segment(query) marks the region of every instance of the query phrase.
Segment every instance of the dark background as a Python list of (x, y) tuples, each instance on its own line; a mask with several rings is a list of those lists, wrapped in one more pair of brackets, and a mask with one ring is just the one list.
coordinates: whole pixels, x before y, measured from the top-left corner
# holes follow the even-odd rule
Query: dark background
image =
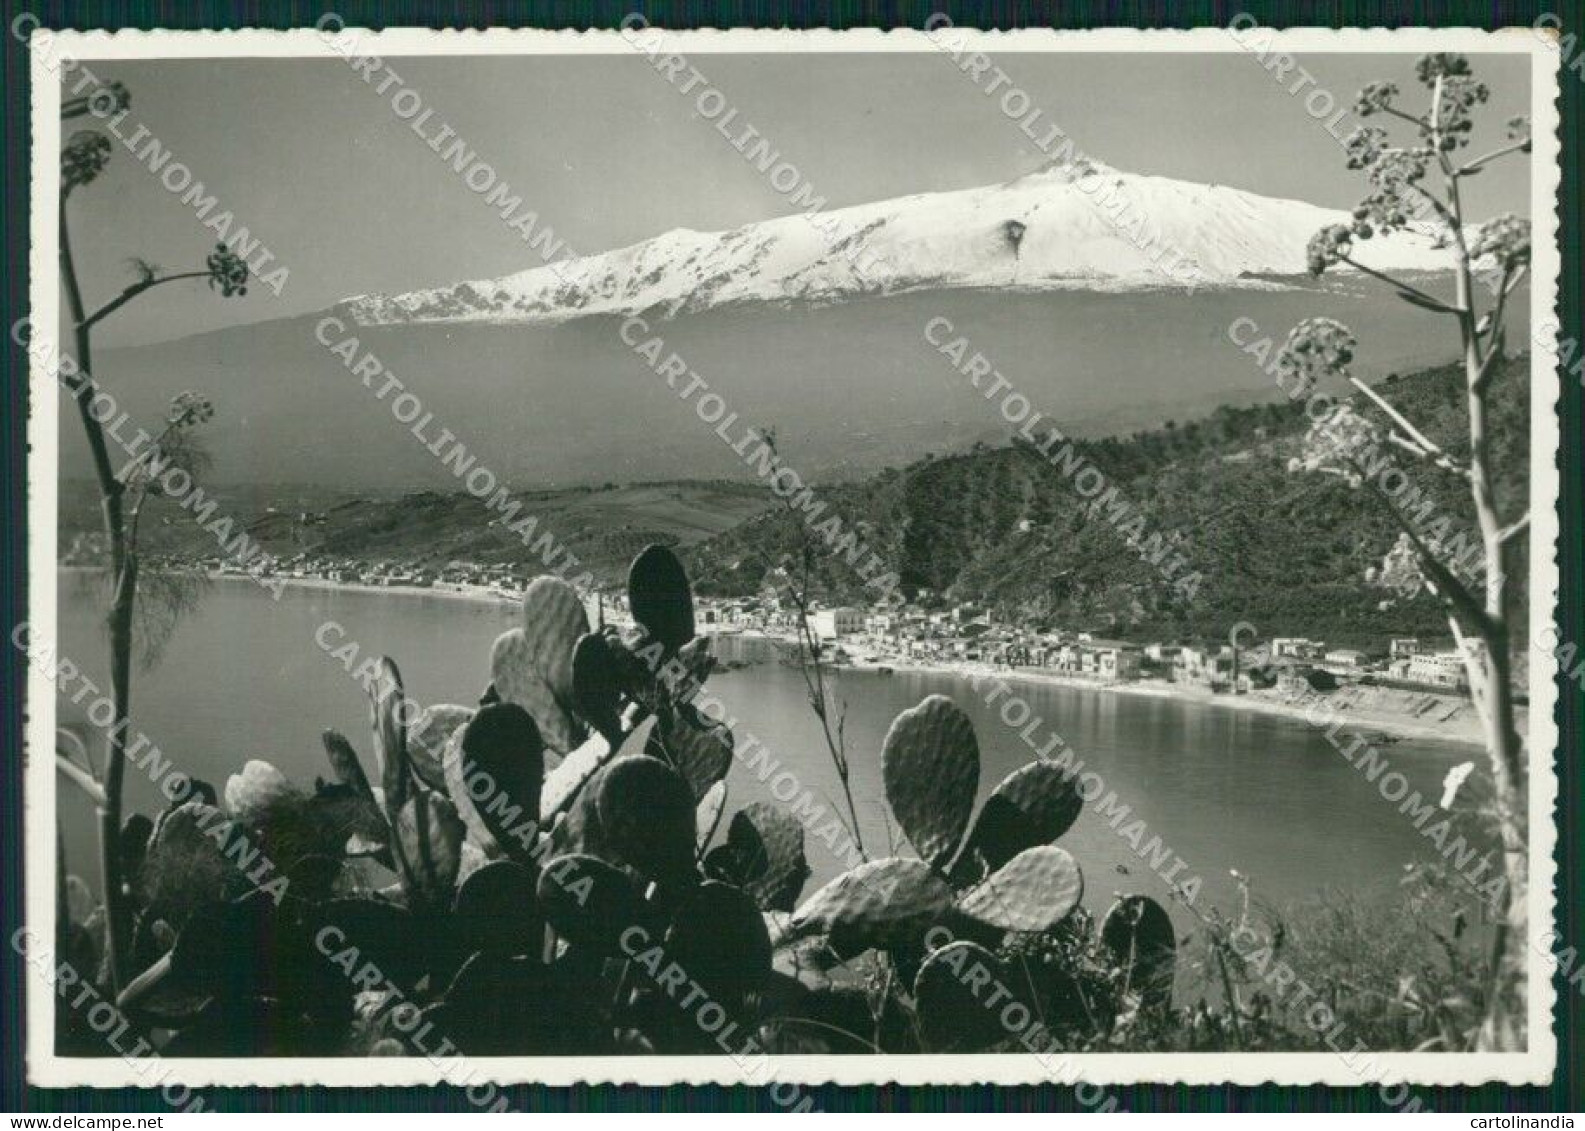
[[(656, 25), (668, 27), (920, 27), (931, 12), (944, 11), (959, 25), (987, 28), (1128, 26), (1163, 27), (1224, 26), (1241, 11), (1270, 26), (1531, 26), (1544, 11), (1560, 15), (1564, 37), (1582, 33), (1576, 0), (1521, 3), (1332, 2), (987, 3), (806, 3), (795, 0), (739, 0), (735, 3), (569, 0), (542, 3), (331, 0), (320, 3), (217, 3), (212, 1), (19, 4), (5, 0), (4, 23), (27, 10), (50, 28), (284, 28), (310, 26), (326, 10), (338, 11), (351, 26), (614, 28), (629, 11), (641, 11)], [(5, 168), (0, 223), (6, 236), (1, 285), (7, 327), (27, 311), (30, 97), (26, 49), (6, 31), (0, 67)], [(168, 1110), (156, 1090), (38, 1089), (25, 1083), (24, 965), (10, 946), (0, 947), (0, 1112), (115, 1112)], [(0, 480), (7, 514), (0, 530), (0, 574), (5, 632), (26, 616), (26, 356), (7, 336), (0, 385)], [(1555, 1020), (1560, 1060), (1551, 1087), (1415, 1088), (1423, 1107), (1432, 1111), (1575, 1112), (1585, 1107), (1585, 1059), (1578, 1051), (1585, 1032), (1585, 997), (1558, 978)], [(23, 909), (22, 731), (26, 657), (10, 647), (0, 649), (0, 743), (0, 937), (10, 938)], [(1367, 1111), (1385, 1109), (1379, 1087), (1136, 1086), (1109, 1090), (1130, 1111)], [(1082, 1111), (1071, 1088), (1051, 1087), (819, 1087), (807, 1091), (825, 1110), (1014, 1111)], [(515, 1110), (777, 1110), (766, 1088), (677, 1087), (517, 1087), (502, 1090)], [(379, 1110), (472, 1111), (461, 1089), (446, 1086), (401, 1088), (214, 1088), (200, 1090), (207, 1110), (292, 1111)], [(1580, 848), (1582, 691), (1576, 683), (1560, 680), (1558, 931), (1567, 942), (1582, 938)], [(1561, 507), (1559, 635), (1568, 641), (1585, 638), (1581, 614), (1581, 387), (1567, 380), (1561, 386)], [(1563, 336), (1580, 336), (1580, 107), (1585, 78), (1566, 69), (1561, 76), (1562, 145), (1560, 322)]]

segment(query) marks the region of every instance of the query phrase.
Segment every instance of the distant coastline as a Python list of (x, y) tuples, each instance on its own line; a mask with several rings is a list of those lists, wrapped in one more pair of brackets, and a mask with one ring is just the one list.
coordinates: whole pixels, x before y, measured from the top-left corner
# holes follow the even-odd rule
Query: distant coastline
[[(923, 662), (906, 659), (880, 659), (832, 665), (840, 670), (912, 672), (968, 679), (978, 677), (1104, 693), (1150, 697), (1282, 717), (1308, 723), (1316, 709), (1273, 691), (1260, 690), (1234, 695), (1162, 680), (1106, 681), (1040, 668), (1010, 668), (974, 662)], [(1476, 746), (1484, 745), (1478, 717), (1468, 700), (1385, 688), (1355, 686), (1327, 694), (1323, 705), (1356, 732)], [(1411, 705), (1436, 699), (1444, 715), (1433, 719), (1423, 718)], [(791, 642), (790, 638), (745, 629), (743, 637)], [(1524, 727), (1524, 712), (1520, 710), (1519, 725)]]
[[(867, 658), (833, 665), (838, 670), (914, 672), (960, 678), (988, 677), (1023, 683), (1180, 701), (1232, 710), (1253, 712), (1307, 722), (1316, 709), (1272, 691), (1252, 691), (1238, 696), (1156, 679), (1112, 683), (1040, 668), (1008, 668), (973, 662), (923, 662), (902, 658)], [(1357, 732), (1475, 746), (1483, 745), (1479, 718), (1468, 700), (1377, 687), (1349, 686), (1327, 695), (1323, 706)], [(498, 606), (512, 603), (516, 598), (488, 592), (401, 585), (386, 586), (315, 578), (279, 578), (284, 584), (298, 588), (406, 596), (433, 597)], [(794, 644), (791, 634), (741, 628), (727, 637)], [(247, 576), (216, 573), (210, 578), (255, 583)], [(1430, 719), (1423, 706), (1434, 700), (1438, 716)]]

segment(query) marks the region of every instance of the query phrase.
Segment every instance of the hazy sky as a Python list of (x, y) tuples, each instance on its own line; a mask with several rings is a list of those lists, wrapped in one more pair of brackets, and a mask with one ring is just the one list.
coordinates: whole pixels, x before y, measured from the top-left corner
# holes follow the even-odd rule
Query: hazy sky
[[(127, 83), (134, 99), (123, 133), (145, 124), (291, 271), (282, 296), (256, 286), (245, 299), (222, 300), (198, 283), (172, 285), (143, 297), (102, 326), (103, 343), (143, 342), (319, 309), (353, 293), (410, 289), (519, 271), (541, 261), (391, 109), (342, 59), (98, 64), (95, 72)], [(588, 255), (679, 227), (721, 230), (796, 211), (642, 56), (392, 59), (391, 64), (434, 112), (428, 132), (448, 123), (577, 252)], [(943, 53), (915, 55), (697, 56), (691, 61), (800, 171), (829, 207), (1004, 181), (1037, 168), (1048, 159)], [(1341, 207), (1363, 196), (1363, 178), (1346, 170), (1338, 142), (1248, 54), (1141, 56), (1008, 54), (996, 58), (1021, 89), (1086, 152), (1121, 169), (1223, 184)], [(200, 263), (214, 239), (187, 207), (117, 145), (109, 172), (70, 202), (74, 241), (89, 302), (103, 301), (127, 282), (125, 260), (140, 255), (174, 271)], [(1396, 81), (1409, 101), (1425, 93), (1413, 77), (1413, 56), (1321, 56), (1300, 61), (1344, 105), (1373, 78)], [(1472, 144), (1479, 150), (1500, 142), (1505, 119), (1528, 110), (1527, 60), (1486, 56), (1474, 61), (1493, 93)], [(1522, 160), (1488, 168), (1470, 187), (1467, 201), (1475, 219), (1504, 209), (1526, 213), (1528, 186)]]

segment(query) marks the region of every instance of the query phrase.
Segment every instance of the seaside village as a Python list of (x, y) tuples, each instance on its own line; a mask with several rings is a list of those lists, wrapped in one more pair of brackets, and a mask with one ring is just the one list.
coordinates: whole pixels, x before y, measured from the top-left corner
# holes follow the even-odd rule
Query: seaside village
[[(1437, 694), (1460, 694), (1467, 689), (1464, 660), (1457, 650), (1408, 637), (1386, 639), (1380, 652), (1328, 646), (1326, 642), (1298, 637), (1241, 640), (1237, 647), (1230, 643), (1131, 641), (1109, 638), (1096, 632), (1061, 630), (1037, 631), (996, 622), (986, 610), (968, 603), (942, 609), (904, 608), (876, 612), (852, 607), (820, 608), (812, 613), (812, 629), (834, 663), (884, 667), (890, 665), (981, 664), (997, 668), (1036, 669), (1112, 684), (1155, 679), (1233, 695), (1266, 688), (1286, 693), (1334, 690), (1348, 682), (1363, 682)], [(759, 632), (772, 636), (792, 633), (794, 613), (757, 599), (704, 602), (700, 619), (716, 634)]]
[[(1352, 685), (1372, 685), (1422, 693), (1430, 697), (1461, 696), (1467, 691), (1465, 664), (1452, 642), (1403, 637), (1384, 639), (1368, 651), (1300, 637), (1243, 638), (1237, 647), (1227, 641), (1133, 641), (1109, 638), (1103, 631), (1037, 629), (998, 622), (984, 606), (946, 601), (923, 593), (917, 603), (894, 608), (819, 607), (812, 612), (812, 629), (833, 665), (875, 668), (984, 665), (1109, 684), (1158, 681), (1210, 693), (1237, 695), (1266, 690), (1285, 696), (1334, 691)], [(413, 588), (516, 600), (527, 581), (518, 567), (458, 561), (431, 571), (388, 563), (330, 562), (300, 558), (279, 563), (284, 578), (394, 588)], [(796, 639), (795, 611), (769, 586), (754, 598), (697, 598), (700, 629), (716, 635), (788, 641)], [(624, 595), (619, 590), (591, 597), (591, 618), (614, 624), (627, 623)], [(216, 573), (240, 572), (240, 567), (217, 560), (208, 564)]]

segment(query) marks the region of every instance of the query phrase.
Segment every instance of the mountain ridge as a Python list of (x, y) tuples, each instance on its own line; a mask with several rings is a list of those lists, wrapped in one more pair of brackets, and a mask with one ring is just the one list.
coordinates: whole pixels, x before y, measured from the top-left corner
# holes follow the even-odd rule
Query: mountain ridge
[[(301, 480), (383, 491), (446, 486), (453, 476), (390, 412), (391, 400), (364, 384), (342, 356), (373, 357), (502, 480), (551, 487), (621, 480), (745, 477), (744, 467), (636, 349), (623, 324), (636, 310), (746, 423), (773, 426), (798, 444), (806, 477), (856, 476), (997, 437), (1000, 419), (922, 331), (943, 316), (1046, 416), (1077, 436), (1155, 426), (1168, 417), (1280, 395), (1268, 376), (1227, 337), (1232, 322), (1251, 319), (1276, 340), (1302, 317), (1328, 316), (1352, 325), (1362, 341), (1354, 372), (1367, 380), (1436, 363), (1451, 354), (1443, 328), (1356, 271), (1304, 274), (1304, 246), (1316, 228), (1343, 215), (1314, 205), (1156, 177), (1048, 169), (985, 188), (908, 196), (813, 216), (792, 215), (722, 233), (679, 232), (559, 268), (540, 267), (488, 285), (463, 284), (397, 299), (352, 299), (327, 309), (138, 347), (101, 350), (95, 369), (137, 422), (158, 422), (172, 396), (188, 388), (210, 395), (217, 415), (205, 431), (218, 482), (266, 481), (288, 465)], [(1452, 289), (1431, 241), (1414, 232), (1363, 242), (1358, 253), (1437, 294)], [(1217, 285), (1174, 285), (1168, 259), (1151, 259), (1150, 247), (1190, 246)], [(887, 258), (860, 271), (841, 254), (858, 238)], [(63, 449), (75, 463), (88, 457), (77, 430), (63, 429)], [(1118, 214), (1091, 185), (1120, 187)]]
[[(1120, 171), (1093, 161), (1073, 167), (1049, 166), (996, 185), (906, 196), (829, 210), (795, 213), (716, 232), (677, 227), (626, 247), (533, 267), (509, 275), (399, 293), (350, 295), (335, 306), (362, 326), (469, 322), (552, 325), (591, 315), (657, 312), (668, 317), (749, 302), (839, 302), (861, 295), (897, 295), (925, 289), (1086, 290), (1119, 291), (1200, 286), (1253, 289), (1281, 286), (1280, 278), (1305, 274), (1305, 244), (1316, 229), (1347, 220), (1346, 212), (1223, 186)], [(1446, 266), (1428, 233), (1415, 229), (1359, 244), (1360, 261), (1378, 270), (1430, 272)]]

